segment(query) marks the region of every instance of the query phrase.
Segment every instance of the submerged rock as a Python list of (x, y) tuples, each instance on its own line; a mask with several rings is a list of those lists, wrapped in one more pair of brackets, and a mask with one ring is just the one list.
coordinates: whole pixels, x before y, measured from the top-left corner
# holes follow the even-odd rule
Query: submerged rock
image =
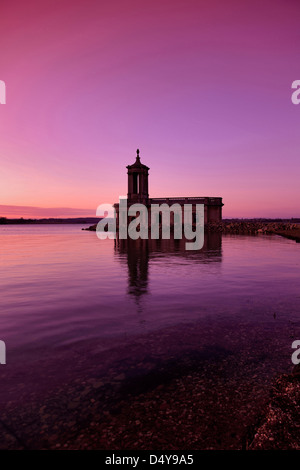
[(89, 231), (93, 231), (97, 232), (96, 231), (97, 224), (95, 224), (87, 228), (82, 228), (82, 230)]

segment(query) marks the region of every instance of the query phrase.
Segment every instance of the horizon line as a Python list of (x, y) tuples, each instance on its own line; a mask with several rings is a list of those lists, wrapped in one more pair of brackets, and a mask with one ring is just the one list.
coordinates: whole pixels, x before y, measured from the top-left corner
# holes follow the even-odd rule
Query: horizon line
[[(33, 218), (37, 219), (50, 218), (70, 218), (89, 217), (97, 218), (96, 211), (97, 208), (93, 209), (62, 207), (45, 207), (33, 206), (11, 205), (0, 204), (0, 217), (11, 218)], [(227, 215), (222, 217), (223, 220), (230, 219), (295, 219), (300, 218), (300, 215), (286, 216), (288, 215), (282, 215), (246, 216), (239, 216)]]

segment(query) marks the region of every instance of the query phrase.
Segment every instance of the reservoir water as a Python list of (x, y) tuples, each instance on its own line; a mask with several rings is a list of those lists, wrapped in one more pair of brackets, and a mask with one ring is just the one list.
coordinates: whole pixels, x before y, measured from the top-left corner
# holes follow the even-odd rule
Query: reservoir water
[[(1, 416), (0, 428), (15, 429), (19, 440), (12, 447), (50, 447), (57, 442), (57, 420), (62, 419), (58, 429), (67, 434), (70, 421), (79, 432), (90, 412), (90, 420), (129, 397), (149, 395), (147, 403), (152, 403), (155, 387), (163, 387), (168, 398), (182, 389), (178, 381), (188, 381), (179, 399), (180, 403), (187, 399), (188, 384), (193, 383), (193, 400), (197, 399), (197, 417), (200, 407), (208, 429), (213, 430), (217, 412), (220, 423), (216, 431), (224, 436), (229, 421), (239, 429), (231, 435), (239, 435), (243, 421), (254, 421), (277, 375), (291, 372), (292, 341), (300, 338), (300, 245), (278, 236), (206, 235), (204, 249), (188, 253), (183, 240), (139, 240), (135, 241), (99, 240), (94, 232), (84, 231), (77, 225), (26, 225), (22, 226), (1, 226), (0, 231), (1, 261), (0, 282), (0, 339), (6, 343), (7, 365), (0, 365), (1, 390), (0, 395)], [(218, 437), (218, 445), (214, 434), (212, 444), (195, 444), (195, 449), (211, 445), (215, 448), (235, 448), (241, 444), (231, 437)], [(46, 416), (38, 419), (35, 409), (48, 409)], [(106, 433), (99, 448), (106, 448), (108, 438)], [(41, 442), (41, 428), (48, 437)], [(126, 438), (118, 446), (126, 449)], [(224, 404), (224, 399), (233, 406), (230, 410)], [(73, 417), (78, 407), (76, 426)], [(209, 402), (212, 391), (217, 395)], [(145, 442), (139, 448), (148, 448)], [(11, 440), (17, 439), (12, 431)]]

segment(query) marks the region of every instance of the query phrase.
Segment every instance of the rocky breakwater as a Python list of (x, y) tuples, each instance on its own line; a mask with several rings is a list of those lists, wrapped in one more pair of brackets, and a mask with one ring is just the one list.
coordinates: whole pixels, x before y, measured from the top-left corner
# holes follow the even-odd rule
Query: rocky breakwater
[(279, 235), (295, 240), (296, 242), (300, 242), (300, 224), (296, 223), (286, 222), (275, 222), (239, 220), (239, 221), (225, 220), (221, 222), (215, 222), (206, 224), (205, 229), (212, 232), (219, 232), (227, 234), (275, 234)]
[[(226, 234), (248, 234), (252, 235), (263, 234), (275, 234), (292, 239), (299, 243), (300, 241), (300, 223), (267, 221), (253, 220), (224, 220), (221, 222), (214, 222), (205, 224), (205, 231), (212, 232), (218, 232)], [(81, 230), (96, 231), (97, 223), (87, 228)]]
[(82, 230), (88, 231), (92, 231), (96, 232), (97, 224), (95, 224), (87, 228), (82, 228)]

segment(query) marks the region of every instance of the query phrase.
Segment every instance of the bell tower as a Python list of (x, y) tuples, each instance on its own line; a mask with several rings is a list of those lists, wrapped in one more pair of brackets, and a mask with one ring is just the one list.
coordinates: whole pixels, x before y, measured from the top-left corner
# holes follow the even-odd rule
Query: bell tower
[(147, 204), (149, 196), (148, 183), (148, 174), (149, 168), (141, 163), (139, 153), (139, 149), (137, 149), (137, 154), (135, 163), (127, 166), (128, 172), (128, 192), (127, 196), (128, 198), (128, 202), (136, 203), (140, 203)]

